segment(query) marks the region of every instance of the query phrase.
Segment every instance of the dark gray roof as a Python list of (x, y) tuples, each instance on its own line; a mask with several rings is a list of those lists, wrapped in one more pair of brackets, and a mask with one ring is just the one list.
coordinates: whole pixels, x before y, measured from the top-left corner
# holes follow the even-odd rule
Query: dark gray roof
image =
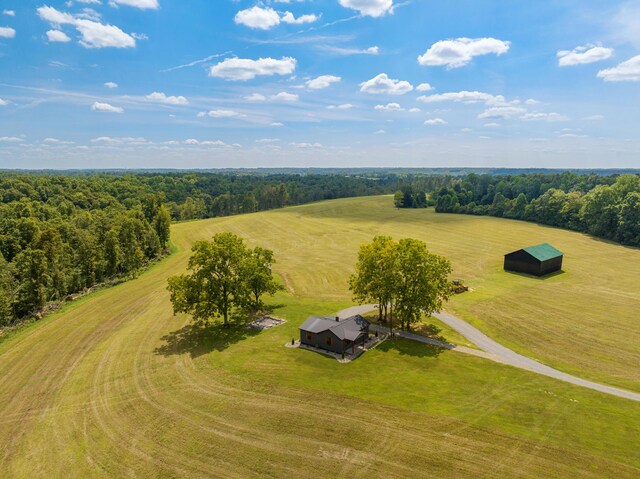
[(318, 334), (327, 331), (333, 332), (338, 338), (342, 340), (346, 339), (354, 342), (363, 332), (367, 331), (370, 323), (360, 315), (356, 315), (349, 318), (343, 319), (336, 321), (335, 317), (325, 317), (311, 316), (301, 325), (299, 329), (309, 332)]

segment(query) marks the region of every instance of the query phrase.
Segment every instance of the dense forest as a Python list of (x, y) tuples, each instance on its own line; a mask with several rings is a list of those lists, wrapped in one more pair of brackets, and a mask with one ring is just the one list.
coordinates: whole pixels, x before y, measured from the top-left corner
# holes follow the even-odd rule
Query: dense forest
[(367, 178), (336, 175), (300, 175), (288, 174), (268, 175), (189, 173), (150, 174), (110, 173), (54, 175), (4, 172), (0, 174), (0, 326), (10, 324), (23, 317), (38, 316), (47, 303), (58, 303), (97, 284), (127, 278), (167, 251), (171, 220), (188, 220), (252, 212), (327, 199), (386, 193), (398, 188), (398, 179), (393, 174)]
[[(430, 195), (430, 204), (434, 204), (437, 212), (462, 213), (477, 215), (487, 215), (524, 220), (583, 232), (631, 246), (640, 246), (640, 175), (628, 174), (617, 176), (583, 175), (572, 173), (563, 173), (550, 175), (539, 174), (511, 176), (492, 176), (471, 174), (463, 178), (448, 178), (448, 182)], [(418, 184), (408, 191), (414, 195), (424, 194), (425, 189)]]

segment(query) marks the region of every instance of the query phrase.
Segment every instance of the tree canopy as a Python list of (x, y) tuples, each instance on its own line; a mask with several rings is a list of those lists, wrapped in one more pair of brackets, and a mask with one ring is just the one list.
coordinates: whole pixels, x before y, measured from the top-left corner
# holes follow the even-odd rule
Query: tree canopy
[(350, 278), (350, 288), (354, 296), (354, 300), (361, 303), (372, 301), (379, 305), (379, 320), (389, 321), (390, 329), (393, 325), (394, 314), (399, 318), (403, 329), (419, 321), (423, 313), (429, 315), (440, 310), (451, 293), (451, 285), (448, 278), (451, 268), (449, 260), (429, 252), (424, 242), (414, 239), (401, 239), (398, 243), (388, 236), (376, 236), (371, 243), (360, 246), (355, 272)]
[(208, 324), (210, 320), (221, 316), (225, 327), (229, 326), (229, 314), (234, 309), (258, 309), (263, 306), (262, 299), (264, 294), (275, 294), (281, 287), (275, 280), (271, 271), (271, 266), (274, 261), (273, 251), (259, 247), (252, 250), (246, 246), (243, 239), (229, 232), (215, 234), (212, 241), (199, 241), (194, 244), (188, 266), (189, 274), (170, 277), (168, 283), (174, 313), (190, 313), (195, 321)]

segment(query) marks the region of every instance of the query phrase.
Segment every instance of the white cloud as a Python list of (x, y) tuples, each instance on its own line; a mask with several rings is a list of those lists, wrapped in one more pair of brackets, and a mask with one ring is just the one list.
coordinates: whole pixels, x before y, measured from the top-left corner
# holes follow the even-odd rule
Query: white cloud
[(583, 120), (588, 121), (599, 121), (604, 120), (604, 116), (602, 115), (592, 115), (582, 118)]
[(271, 58), (261, 58), (257, 60), (236, 58), (227, 59), (211, 67), (208, 75), (212, 77), (222, 78), (226, 80), (241, 81), (245, 81), (253, 79), (257, 76), (285, 75), (293, 73), (296, 68), (296, 59), (289, 57), (284, 57), (279, 60)]
[(273, 127), (283, 127), (284, 125), (283, 123), (279, 122), (274, 122), (270, 123), (270, 126)]
[(477, 117), (480, 119), (508, 119), (522, 114), (526, 112), (525, 108), (514, 106), (501, 106), (497, 107), (490, 108), (486, 110)]
[(345, 103), (347, 104), (333, 105), (331, 105), (327, 106), (327, 109), (334, 110), (348, 110), (353, 108), (353, 105), (349, 103)]
[(207, 113), (208, 117), (219, 118), (230, 118), (244, 116), (236, 111), (223, 109), (219, 109), (217, 110), (212, 110)]
[(17, 143), (25, 142), (23, 138), (15, 137), (8, 137), (4, 136), (6, 137), (0, 137), (0, 142)]
[(379, 17), (389, 13), (393, 13), (393, 0), (339, 0), (340, 5), (357, 11), (364, 16)]
[(570, 119), (565, 116), (555, 112), (548, 113), (540, 112), (534, 112), (530, 113), (527, 113), (520, 118), (527, 121), (543, 121), (552, 122), (567, 121)]
[(413, 90), (413, 86), (409, 82), (391, 79), (384, 72), (371, 79), (360, 84), (360, 91), (365, 93), (376, 94), (403, 95)]
[[(154, 10), (159, 8), (159, 4), (158, 0), (110, 0), (109, 3), (112, 6), (117, 6), (121, 5), (128, 6), (141, 9), (154, 9)], [(94, 2), (82, 2), (85, 3), (96, 3)]]
[(536, 105), (540, 103), (540, 102), (534, 99), (527, 99), (525, 102), (526, 105)]
[(577, 47), (571, 51), (567, 50), (562, 50), (557, 52), (559, 67), (593, 63), (604, 60), (609, 58), (613, 55), (614, 51), (613, 49), (600, 46), (590, 45), (585, 45)]
[(299, 25), (301, 24), (312, 23), (317, 21), (319, 17), (314, 14), (310, 14), (302, 15), (297, 18), (290, 12), (287, 11), (280, 19), (283, 23)]
[(13, 10), (3, 10), (2, 14), (3, 13), (5, 15), (15, 17), (15, 11)]
[(416, 87), (416, 91), (425, 92), (431, 91), (434, 89), (430, 84), (426, 83), (421, 83)]
[(12, 28), (8, 27), (0, 27), (0, 38), (14, 38), (16, 34), (16, 30)]
[(0, 106), (4, 106), (8, 105), (9, 102), (1, 98), (0, 99)]
[(123, 108), (119, 107), (113, 106), (107, 103), (96, 102), (92, 105), (91, 109), (94, 111), (102, 112), (117, 113), (122, 113), (124, 112)]
[(240, 24), (255, 29), (267, 30), (280, 24), (280, 16), (275, 10), (269, 7), (264, 8), (259, 6), (255, 6), (250, 8), (243, 10), (237, 12), (234, 19), (235, 23)]
[(341, 81), (341, 77), (330, 75), (323, 75), (306, 82), (307, 87), (315, 90), (320, 89), (328, 88), (331, 84), (336, 83)]
[(598, 72), (597, 76), (609, 82), (632, 81), (640, 81), (640, 54), (626, 61), (621, 63), (615, 67), (603, 70)]
[(153, 92), (145, 97), (147, 100), (160, 103), (175, 105), (186, 105), (190, 102), (183, 96), (168, 96), (162, 92)]
[(417, 113), (421, 112), (421, 109), (419, 108), (412, 108), (408, 110), (411, 113)]
[(246, 96), (245, 95), (245, 100), (253, 102), (259, 102), (266, 101), (267, 97), (264, 95), (257, 93), (253, 93), (253, 94)]
[(449, 69), (462, 67), (470, 63), (474, 57), (483, 55), (492, 54), (501, 55), (507, 52), (510, 47), (510, 42), (500, 40), (493, 38), (481, 38), (477, 39), (463, 38), (439, 41), (434, 44), (422, 55), (417, 58), (420, 65), (427, 66), (445, 66)]
[(286, 92), (281, 92), (272, 96), (269, 98), (273, 101), (295, 102), (299, 100), (299, 96), (295, 94), (293, 94)]
[(417, 97), (418, 100), (425, 103), (432, 103), (449, 101), (467, 103), (484, 103), (488, 105), (501, 104), (507, 103), (504, 97), (500, 95), (493, 95), (488, 93), (476, 91), (461, 91), (459, 92), (451, 92)]
[(47, 38), (49, 42), (60, 42), (65, 43), (70, 41), (71, 40), (63, 31), (55, 30), (50, 30), (46, 32)]
[(44, 143), (58, 145), (67, 145), (74, 144), (74, 142), (70, 141), (65, 141), (55, 138), (45, 138), (42, 142)]
[(341, 47), (330, 45), (323, 45), (318, 47), (321, 50), (340, 55), (348, 56), (353, 55), (378, 55), (380, 51), (379, 46), (374, 46), (364, 49), (353, 48)]
[(135, 39), (130, 35), (126, 33), (116, 26), (103, 24), (92, 20), (74, 17), (73, 15), (59, 11), (52, 7), (46, 6), (37, 8), (37, 12), (40, 18), (48, 22), (53, 25), (58, 25), (69, 24), (74, 26), (81, 35), (80, 44), (86, 48), (103, 48), (107, 47), (122, 48), (128, 48), (135, 47)]
[(113, 82), (108, 82), (104, 83), (105, 88), (114, 89), (118, 88), (119, 85), (117, 83)]
[(396, 103), (389, 103), (386, 105), (377, 105), (373, 108), (377, 111), (404, 111), (404, 108), (401, 107), (400, 104)]
[(301, 143), (292, 143), (288, 144), (296, 148), (305, 149), (311, 149), (322, 148), (322, 144), (318, 143), (309, 143), (303, 142)]
[(448, 123), (444, 120), (440, 118), (437, 118), (433, 119), (429, 119), (424, 122), (424, 125), (429, 126), (436, 126), (447, 125)]

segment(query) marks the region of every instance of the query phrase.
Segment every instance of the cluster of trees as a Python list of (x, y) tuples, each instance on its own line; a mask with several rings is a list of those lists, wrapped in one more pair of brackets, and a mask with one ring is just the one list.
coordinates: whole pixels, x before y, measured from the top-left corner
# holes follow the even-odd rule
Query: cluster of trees
[(151, 195), (139, 199), (138, 204), (127, 207), (106, 192), (56, 187), (41, 179), (37, 182), (22, 181), (10, 187), (4, 185), (0, 190), (2, 197), (0, 203), (0, 326), (9, 324), (28, 315), (36, 315), (47, 302), (64, 300), (67, 296), (102, 282), (134, 273), (147, 263), (165, 252), (169, 241), (170, 215), (158, 198)]
[(188, 266), (189, 274), (175, 276), (168, 278), (168, 290), (170, 291), (174, 314), (181, 313), (190, 313), (196, 322), (207, 324), (210, 319), (223, 316), (223, 327), (229, 327), (229, 314), (234, 310), (257, 311), (265, 307), (262, 299), (265, 294), (272, 295), (283, 288), (272, 275), (271, 267), (275, 260), (272, 251), (261, 247), (251, 249), (246, 246), (243, 239), (230, 232), (215, 234), (212, 241), (199, 241), (194, 244)]
[(434, 205), (428, 200), (426, 191), (418, 188), (411, 185), (405, 185), (394, 194), (394, 206), (397, 208), (424, 208)]
[(553, 175), (524, 175), (509, 177), (495, 177), (470, 175), (465, 178), (451, 181), (450, 185), (440, 188), (434, 195), (435, 211), (484, 215), (526, 220), (583, 232), (631, 246), (640, 246), (640, 175), (600, 176), (566, 173)]
[(419, 322), (423, 314), (429, 315), (440, 310), (452, 292), (451, 284), (448, 278), (451, 272), (450, 262), (444, 258), (429, 252), (424, 242), (414, 239), (402, 239), (397, 242), (386, 236), (376, 236), (371, 243), (362, 245), (359, 250), (355, 273), (350, 278), (350, 289), (354, 296), (354, 300), (361, 303), (374, 302), (379, 305), (379, 322), (388, 322), (392, 331), (394, 315), (399, 319), (402, 329), (409, 329), (411, 325)]

